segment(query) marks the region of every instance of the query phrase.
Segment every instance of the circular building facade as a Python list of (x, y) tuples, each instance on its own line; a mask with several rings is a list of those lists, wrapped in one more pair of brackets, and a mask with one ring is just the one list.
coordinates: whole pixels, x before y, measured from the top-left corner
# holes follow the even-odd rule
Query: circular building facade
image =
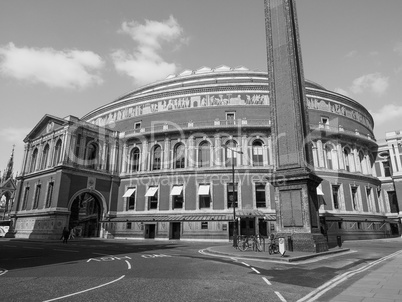
[[(108, 233), (116, 237), (228, 239), (233, 235), (233, 218), (234, 214), (240, 235), (260, 234), (265, 235), (276, 230), (276, 206), (272, 183), (274, 179), (271, 147), (273, 143), (270, 134), (270, 101), (267, 77), (265, 72), (223, 66), (213, 69), (205, 67), (194, 71), (188, 70), (159, 82), (145, 86), (123, 96), (111, 103), (94, 110), (83, 117), (86, 122), (102, 127), (106, 127), (118, 132), (121, 152), (119, 170), (120, 183), (118, 200), (112, 202), (110, 221), (106, 225)], [(386, 207), (378, 196), (380, 181), (376, 178), (372, 169), (377, 150), (377, 146), (373, 133), (373, 119), (367, 110), (356, 101), (306, 80), (306, 97), (310, 126), (310, 136), (306, 138), (306, 143), (312, 142), (315, 172), (324, 179), (317, 191), (320, 202), (321, 231), (332, 241), (340, 234), (344, 239), (383, 237), (388, 227), (385, 220)]]

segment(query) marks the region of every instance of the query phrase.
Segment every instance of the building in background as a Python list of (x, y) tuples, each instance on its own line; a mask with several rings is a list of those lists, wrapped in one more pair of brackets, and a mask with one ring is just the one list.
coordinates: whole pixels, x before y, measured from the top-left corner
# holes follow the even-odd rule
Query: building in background
[[(276, 230), (276, 207), (272, 183), (286, 179), (274, 179), (271, 148), (275, 142), (271, 140), (270, 101), (266, 72), (251, 71), (244, 67), (232, 68), (221, 66), (214, 69), (204, 67), (194, 71), (188, 70), (159, 82), (144, 86), (88, 113), (80, 119), (75, 117), (59, 118), (46, 115), (26, 137), (23, 169), (17, 179), (17, 191), (12, 213), (14, 224), (9, 236), (28, 238), (59, 238), (64, 225), (75, 229), (77, 235), (112, 238), (202, 239), (227, 240), (233, 236), (233, 206), (235, 210), (237, 228), (242, 235), (261, 234), (265, 236)], [(385, 193), (396, 179), (379, 173), (386, 170), (384, 153), (388, 145), (380, 145), (380, 153), (373, 132), (374, 123), (370, 114), (362, 105), (350, 98), (328, 90), (312, 81), (306, 81), (306, 93), (311, 132), (305, 143), (313, 144), (314, 170), (324, 180), (319, 187), (321, 230), (331, 242), (336, 242), (336, 236), (348, 239), (381, 238), (400, 235), (400, 218), (397, 194), (393, 197)], [(394, 159), (395, 167), (401, 167), (399, 157)], [(302, 211), (296, 208), (291, 211)]]

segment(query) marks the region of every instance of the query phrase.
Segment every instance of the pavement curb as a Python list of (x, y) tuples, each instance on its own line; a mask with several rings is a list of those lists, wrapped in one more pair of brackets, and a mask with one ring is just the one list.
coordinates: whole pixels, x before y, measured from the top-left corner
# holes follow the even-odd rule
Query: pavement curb
[(313, 258), (318, 258), (316, 257), (324, 256), (348, 252), (351, 250), (348, 248), (341, 248), (323, 252), (305, 255), (295, 256), (290, 255), (285, 253), (285, 256), (283, 257), (279, 255), (273, 255), (275, 256), (270, 255), (266, 252), (256, 252), (255, 251), (256, 255), (245, 254), (244, 252), (237, 252), (230, 253), (216, 250), (213, 246), (205, 250), (211, 254), (222, 255), (236, 258), (240, 258), (260, 260), (268, 260), (288, 262), (294, 262), (306, 260)]

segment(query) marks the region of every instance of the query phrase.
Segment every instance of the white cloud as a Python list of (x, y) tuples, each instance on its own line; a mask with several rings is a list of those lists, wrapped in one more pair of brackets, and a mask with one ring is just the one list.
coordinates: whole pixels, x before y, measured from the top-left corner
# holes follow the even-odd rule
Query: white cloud
[(359, 53), (355, 50), (353, 50), (351, 51), (345, 55), (346, 58), (350, 58), (354, 57)]
[(377, 95), (378, 96), (382, 96), (387, 90), (389, 86), (389, 78), (381, 75), (380, 73), (374, 73), (370, 74), (364, 75), (354, 80), (350, 89), (353, 93), (358, 94), (360, 94), (367, 90)]
[(163, 44), (170, 44), (176, 48), (186, 42), (183, 36), (183, 30), (173, 16), (170, 16), (169, 19), (162, 22), (146, 20), (144, 25), (134, 21), (130, 22), (124, 22), (119, 32), (127, 34), (133, 39), (136, 44), (134, 51), (130, 53), (120, 49), (115, 51), (111, 54), (116, 70), (133, 78), (136, 84), (141, 85), (155, 81), (164, 78), (168, 75), (176, 72), (177, 66), (173, 63), (166, 62), (159, 53)]
[(402, 42), (398, 42), (395, 46), (393, 50), (399, 55), (402, 56)]
[(104, 63), (100, 56), (90, 51), (68, 50), (59, 51), (52, 48), (41, 48), (17, 47), (12, 43), (0, 48), (0, 74), (20, 80), (29, 81), (35, 83), (42, 83), (50, 87), (63, 88), (84, 88), (94, 84), (101, 84), (102, 80), (97, 72), (103, 67)]
[(347, 96), (349, 96), (349, 93), (345, 90), (341, 88), (336, 88), (335, 87), (334, 92)]
[(392, 104), (388, 104), (386, 105), (385, 105), (376, 112), (370, 111), (370, 112), (374, 119), (376, 125), (380, 125), (386, 123), (384, 122), (389, 122), (393, 120), (401, 119), (402, 117), (402, 106), (400, 106)]

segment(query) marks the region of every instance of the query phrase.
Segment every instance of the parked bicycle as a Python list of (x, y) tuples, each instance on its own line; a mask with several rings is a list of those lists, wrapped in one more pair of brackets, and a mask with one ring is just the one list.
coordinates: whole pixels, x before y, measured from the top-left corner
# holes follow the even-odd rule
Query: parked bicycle
[(269, 240), (270, 238), (270, 243), (268, 249), (269, 254), (275, 254), (279, 253), (279, 244), (277, 243), (277, 239), (274, 234), (270, 234)]
[(262, 239), (259, 235), (255, 235), (253, 236), (239, 236), (238, 249), (241, 251), (245, 251), (249, 249), (257, 250), (257, 251), (261, 252), (263, 249), (263, 243)]

